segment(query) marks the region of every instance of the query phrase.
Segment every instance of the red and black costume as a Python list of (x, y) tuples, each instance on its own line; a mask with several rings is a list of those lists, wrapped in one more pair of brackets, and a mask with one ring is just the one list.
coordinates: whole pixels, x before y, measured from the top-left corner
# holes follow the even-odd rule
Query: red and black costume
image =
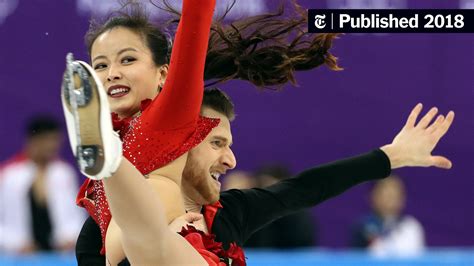
[[(213, 205), (206, 206), (203, 211), (209, 231), (221, 245), (210, 235), (190, 229), (181, 233), (204, 257), (211, 264), (218, 265), (227, 264), (218, 257), (223, 251), (228, 258), (233, 258), (231, 265), (245, 265), (244, 255), (240, 248), (250, 235), (268, 223), (282, 216), (304, 208), (314, 206), (362, 182), (387, 177), (390, 172), (390, 163), (386, 155), (380, 150), (375, 150), (370, 153), (310, 169), (293, 178), (278, 183), (268, 188), (243, 190), (232, 190), (221, 193), (220, 202)], [(203, 70), (208, 36), (214, 1), (199, 0), (199, 5), (193, 6), (185, 0), (183, 6), (183, 14), (178, 30), (171, 60), (170, 71), (164, 90), (139, 117), (117, 123), (122, 123), (120, 133), (124, 140), (124, 156), (128, 159), (144, 174), (169, 163), (201, 141), (219, 121), (197, 118), (203, 94)], [(78, 197), (78, 204), (87, 208), (92, 216), (85, 222), (76, 246), (76, 254), (79, 265), (104, 265), (105, 257), (99, 251), (103, 245), (99, 235), (104, 236), (110, 217), (101, 182), (88, 181), (83, 186)], [(127, 265), (125, 261), (119, 265)]]
[[(203, 96), (204, 82), (204, 68), (210, 29), (215, 4), (215, 0), (184, 0), (181, 19), (176, 34), (171, 56), (168, 75), (163, 89), (155, 100), (142, 101), (141, 112), (139, 116), (120, 120), (116, 114), (112, 114), (113, 118), (114, 129), (118, 131), (123, 142), (123, 155), (144, 175), (168, 164), (191, 149), (202, 141), (212, 129), (219, 123), (218, 119), (203, 118), (199, 116)], [(101, 254), (105, 253), (104, 244), (106, 232), (111, 219), (111, 215), (102, 181), (87, 180), (81, 187), (76, 201), (78, 205), (84, 207), (99, 226), (102, 237), (102, 247)]]
[[(353, 157), (312, 168), (300, 173), (294, 177), (277, 183), (267, 188), (258, 188), (241, 190), (233, 189), (221, 193), (219, 203), (205, 206), (203, 213), (209, 232), (215, 236), (215, 241), (222, 243), (222, 248), (228, 252), (233, 245), (242, 246), (251, 235), (267, 224), (281, 217), (305, 208), (313, 207), (357, 185), (367, 181), (382, 179), (390, 174), (391, 168), (389, 159), (383, 151), (377, 149), (370, 152)], [(79, 236), (76, 248), (76, 257), (79, 265), (90, 266), (101, 265), (105, 264), (105, 257), (99, 254), (101, 243), (98, 227), (90, 217), (85, 223)], [(119, 266), (130, 265), (125, 262)], [(243, 254), (236, 257), (244, 258)]]

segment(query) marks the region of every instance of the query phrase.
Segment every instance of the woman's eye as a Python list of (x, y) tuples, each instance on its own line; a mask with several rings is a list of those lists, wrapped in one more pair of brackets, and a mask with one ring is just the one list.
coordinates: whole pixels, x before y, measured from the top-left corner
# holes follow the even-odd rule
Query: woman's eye
[(106, 68), (108, 66), (105, 64), (97, 64), (94, 66), (94, 70), (98, 70)]
[(126, 64), (130, 63), (134, 61), (136, 61), (136, 60), (135, 58), (127, 57), (123, 59), (122, 58), (122, 63)]

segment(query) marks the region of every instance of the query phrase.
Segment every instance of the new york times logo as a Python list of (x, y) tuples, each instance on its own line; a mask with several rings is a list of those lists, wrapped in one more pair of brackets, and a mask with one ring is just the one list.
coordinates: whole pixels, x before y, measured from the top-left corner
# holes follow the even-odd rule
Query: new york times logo
[(410, 28), (415, 29), (419, 27), (419, 16), (420, 15), (416, 14), (412, 17), (403, 17), (399, 18), (394, 16), (390, 13), (388, 17), (382, 17), (378, 14), (372, 14), (369, 16), (362, 15), (358, 17), (352, 17), (348, 14), (339, 14), (339, 29), (349, 29), (347, 28), (355, 29), (368, 29), (373, 28), (378, 29), (395, 28), (393, 29), (404, 28)]
[(432, 10), (384, 9), (385, 10), (376, 9), (364, 10), (358, 9), (344, 10), (340, 9), (332, 10), (316, 10), (310, 9), (308, 12), (308, 28), (309, 32), (341, 33), (474, 33), (474, 10), (470, 9), (448, 10), (449, 9), (437, 10)]
[(326, 15), (325, 14), (323, 15), (315, 15), (315, 20), (314, 24), (316, 28), (321, 29), (325, 28), (326, 24), (325, 19), (326, 19)]

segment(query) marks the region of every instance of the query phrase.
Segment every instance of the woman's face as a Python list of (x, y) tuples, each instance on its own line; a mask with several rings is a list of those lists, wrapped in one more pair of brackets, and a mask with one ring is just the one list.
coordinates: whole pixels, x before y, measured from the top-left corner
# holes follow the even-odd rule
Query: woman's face
[(91, 53), (92, 65), (102, 82), (108, 96), (110, 107), (112, 112), (116, 112), (120, 117), (130, 117), (136, 114), (140, 109), (141, 101), (145, 99), (152, 99), (158, 95), (158, 87), (163, 84), (167, 71), (167, 65), (157, 67), (153, 61), (151, 51), (147, 46), (145, 41), (140, 35), (125, 27), (116, 27), (99, 35), (92, 45)]

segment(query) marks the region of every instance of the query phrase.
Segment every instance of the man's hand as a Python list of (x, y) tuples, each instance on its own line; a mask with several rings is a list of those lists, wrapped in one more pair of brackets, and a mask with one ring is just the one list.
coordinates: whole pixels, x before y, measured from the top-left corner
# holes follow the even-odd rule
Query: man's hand
[(452, 165), (451, 161), (445, 157), (441, 156), (432, 156), (431, 153), (439, 141), (446, 133), (452, 124), (454, 117), (454, 112), (450, 111), (446, 116), (438, 115), (435, 121), (430, 126), (430, 123), (439, 110), (435, 107), (431, 108), (429, 112), (416, 124), (417, 119), (422, 109), (422, 103), (416, 105), (409, 116), (405, 125), (395, 138), (391, 144), (380, 147), (386, 153), (390, 160), (392, 169), (408, 166), (415, 166), (428, 167), (433, 166), (446, 169), (450, 169)]
[(179, 217), (178, 217), (171, 222), (168, 227), (174, 232), (181, 232), (182, 227), (187, 225), (189, 224), (193, 226), (197, 229), (203, 231), (205, 231), (201, 222), (197, 222), (199, 221), (203, 221), (203, 215), (198, 213), (189, 212)]

